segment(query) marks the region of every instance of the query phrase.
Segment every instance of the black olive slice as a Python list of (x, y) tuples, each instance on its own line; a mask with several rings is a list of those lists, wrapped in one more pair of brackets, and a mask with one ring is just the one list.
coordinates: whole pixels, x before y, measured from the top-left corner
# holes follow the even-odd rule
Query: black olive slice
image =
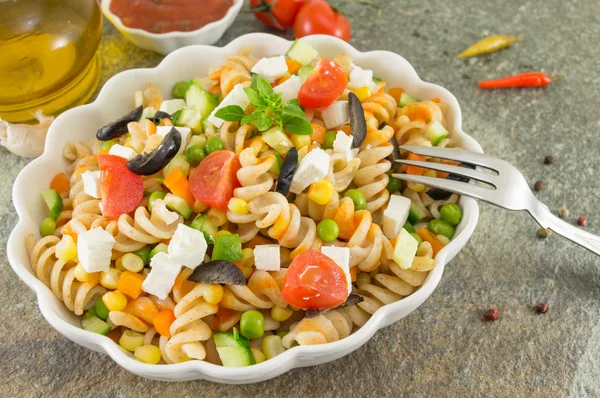
[(298, 167), (298, 151), (296, 147), (292, 147), (288, 152), (285, 158), (281, 167), (279, 176), (277, 180), (276, 187), (276, 191), (284, 195), (287, 195), (291, 186), (292, 180), (296, 171)]
[[(335, 310), (354, 305), (364, 301), (364, 298), (360, 295), (352, 293), (348, 296), (347, 301), (342, 304), (332, 309)], [(307, 310), (305, 313), (306, 318), (312, 318), (322, 314), (330, 310), (330, 309), (326, 310)]]
[(107, 141), (121, 136), (128, 132), (127, 125), (131, 122), (138, 121), (142, 115), (143, 107), (139, 106), (129, 113), (125, 115), (119, 119), (103, 127), (98, 130), (96, 135), (97, 139), (103, 141)]
[(234, 264), (225, 260), (215, 260), (199, 265), (188, 278), (188, 280), (201, 283), (213, 283), (235, 285), (246, 285), (246, 279), (240, 269)]
[(180, 149), (182, 138), (180, 133), (174, 126), (164, 138), (159, 146), (151, 152), (139, 155), (127, 162), (126, 165), (133, 173), (140, 175), (153, 175), (161, 170), (173, 159)]
[(350, 120), (350, 126), (353, 138), (353, 143), (352, 148), (358, 148), (363, 143), (366, 137), (366, 122), (364, 114), (364, 110), (360, 101), (354, 93), (350, 92), (348, 95), (349, 112)]
[(157, 111), (153, 117), (147, 119), (149, 120), (155, 124), (161, 123), (160, 122), (164, 119), (171, 119), (172, 116), (166, 112), (161, 111)]
[[(432, 188), (425, 193), (434, 200), (444, 200), (449, 198), (452, 194), (452, 192), (437, 188)], [(467, 182), (470, 180), (465, 177), (453, 174), (449, 174), (445, 179), (463, 182)], [(459, 166), (468, 168), (475, 169), (475, 166), (467, 163), (460, 163)]]

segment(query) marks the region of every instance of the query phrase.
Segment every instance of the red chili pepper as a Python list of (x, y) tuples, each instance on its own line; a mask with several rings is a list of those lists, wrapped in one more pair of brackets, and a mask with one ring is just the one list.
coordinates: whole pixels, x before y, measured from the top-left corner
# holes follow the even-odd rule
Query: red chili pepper
[(479, 88), (488, 89), (506, 88), (515, 87), (541, 87), (549, 85), (552, 81), (551, 77), (542, 72), (528, 72), (524, 73), (493, 80), (482, 81), (478, 83)]

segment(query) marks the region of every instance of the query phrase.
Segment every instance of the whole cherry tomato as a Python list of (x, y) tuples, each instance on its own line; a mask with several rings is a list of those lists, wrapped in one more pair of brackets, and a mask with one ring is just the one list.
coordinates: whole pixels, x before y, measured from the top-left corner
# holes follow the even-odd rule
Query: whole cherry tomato
[(296, 17), (294, 28), (296, 38), (300, 38), (308, 35), (317, 34), (324, 34), (338, 37), (349, 42), (351, 35), (351, 27), (347, 18), (342, 14), (337, 11), (325, 0), (309, 0), (301, 8)]
[(299, 10), (306, 2), (306, 0), (250, 0), (251, 9), (256, 17), (266, 25), (277, 29), (284, 30), (292, 27)]

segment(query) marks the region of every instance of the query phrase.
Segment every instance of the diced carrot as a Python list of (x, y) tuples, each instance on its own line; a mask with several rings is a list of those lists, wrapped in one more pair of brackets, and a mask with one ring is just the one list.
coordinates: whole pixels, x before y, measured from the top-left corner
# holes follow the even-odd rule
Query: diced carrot
[(433, 256), (435, 257), (440, 250), (444, 247), (444, 244), (434, 235), (427, 229), (425, 228), (421, 228), (415, 232), (419, 235), (423, 240), (428, 242), (432, 245), (433, 251)]
[(288, 80), (291, 76), (291, 74), (286, 72), (284, 75), (279, 78), (274, 82), (273, 87), (275, 87), (283, 83)]
[(302, 66), (303, 65), (294, 60), (290, 59), (286, 59), (286, 63), (288, 67), (288, 72), (291, 74), (296, 74), (298, 71)]
[(342, 200), (340, 206), (335, 215), (333, 219), (339, 227), (339, 237), (345, 240), (349, 240), (355, 232), (357, 223), (354, 218), (354, 203), (350, 200)]
[(55, 190), (60, 194), (67, 193), (70, 189), (70, 183), (68, 178), (65, 173), (58, 173), (53, 179), (50, 184), (50, 189), (54, 189)]
[(166, 245), (169, 245), (171, 240), (172, 239), (164, 239), (160, 241), (162, 243)]
[(179, 170), (175, 169), (164, 179), (163, 184), (175, 195), (185, 200), (190, 206), (194, 206), (195, 199), (193, 195), (188, 181), (184, 174)]
[(350, 268), (351, 280), (352, 282), (356, 282), (357, 278), (357, 266), (354, 266)]
[(126, 307), (124, 311), (141, 319), (145, 322), (149, 324), (153, 324), (153, 320), (159, 313), (158, 308), (150, 298), (141, 296), (129, 302)]
[(121, 275), (117, 287), (118, 290), (132, 298), (137, 299), (142, 293), (142, 284), (146, 277), (145, 275), (136, 273), (129, 271), (124, 271)]
[(314, 124), (311, 124), (313, 129), (313, 133), (311, 135), (311, 139), (313, 142), (315, 141), (320, 144), (323, 144), (325, 138), (326, 128), (323, 126), (316, 124), (312, 123)]
[(111, 149), (107, 149), (103, 150), (99, 150), (98, 152), (98, 155), (105, 155), (109, 154), (110, 150)]
[(390, 239), (390, 241), (389, 241), (392, 247), (395, 247), (396, 242), (396, 238), (392, 238), (394, 239)]
[[(422, 167), (408, 165), (406, 169), (406, 173), (408, 174), (417, 175), (422, 175), (425, 173), (425, 169)], [(409, 160), (418, 161), (426, 161), (426, 157), (414, 154), (415, 153), (410, 153), (407, 159)]]
[(240, 260), (236, 260), (232, 262), (234, 263), (233, 264), (241, 270), (243, 269), (242, 261)]
[(161, 120), (160, 125), (163, 126), (173, 126), (173, 124), (171, 120), (167, 118), (165, 118)]
[(441, 171), (437, 171), (436, 173), (436, 177), (439, 178), (440, 178), (444, 179), (448, 177), (449, 173), (443, 172)]
[(157, 316), (154, 317), (153, 322), (154, 326), (158, 333), (162, 336), (171, 337), (170, 328), (171, 325), (176, 319), (173, 311), (166, 309), (164, 309), (159, 312)]
[(401, 88), (395, 87), (388, 90), (388, 94), (392, 96), (396, 101), (398, 103), (400, 102), (400, 98), (402, 94), (405, 91)]
[(108, 337), (116, 343), (119, 344), (119, 340), (122, 334), (121, 327), (116, 327), (116, 328), (109, 331), (107, 335), (107, 337)]
[(259, 235), (257, 235), (249, 241), (244, 245), (248, 248), (254, 249), (257, 245), (259, 245), (272, 244), (273, 242)]
[(431, 100), (431, 101), (435, 103), (439, 103), (437, 104), (441, 103), (441, 99), (438, 97), (436, 97)]

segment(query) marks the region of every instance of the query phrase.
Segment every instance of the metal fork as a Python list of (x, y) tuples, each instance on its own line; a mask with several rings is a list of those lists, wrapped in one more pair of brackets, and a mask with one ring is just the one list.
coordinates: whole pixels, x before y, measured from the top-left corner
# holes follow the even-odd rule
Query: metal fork
[(548, 228), (600, 256), (600, 237), (594, 235), (584, 231), (560, 219), (551, 213), (547, 206), (542, 203), (535, 197), (523, 175), (512, 165), (502, 160), (479, 153), (455, 148), (441, 148), (422, 146), (403, 146), (399, 148), (419, 155), (456, 161), (488, 169), (497, 174), (490, 173), (480, 170), (440, 163), (399, 159), (395, 162), (407, 165), (411, 165), (448, 173), (489, 184), (490, 188), (468, 182), (417, 175), (403, 174), (391, 174), (396, 178), (426, 185), (448, 191), (472, 197), (505, 209), (514, 210), (525, 210), (544, 228)]

